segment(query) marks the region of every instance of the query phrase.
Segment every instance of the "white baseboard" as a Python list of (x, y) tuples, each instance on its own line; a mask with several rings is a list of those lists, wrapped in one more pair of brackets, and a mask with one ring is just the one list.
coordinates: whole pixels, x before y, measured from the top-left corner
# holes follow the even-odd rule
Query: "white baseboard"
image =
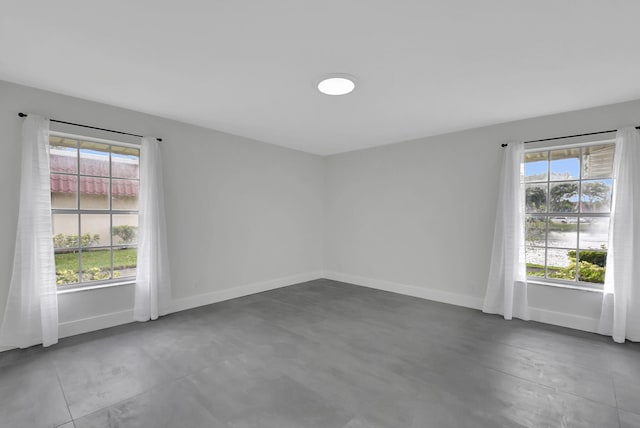
[[(296, 284), (317, 279), (323, 278), (323, 271), (316, 271), (253, 283), (238, 286), (203, 294), (176, 299), (172, 303), (171, 312), (176, 312), (210, 304)], [(62, 338), (99, 330), (133, 322), (133, 309), (64, 322), (59, 324), (59, 337)], [(12, 349), (0, 347), (0, 352)]]
[[(322, 278), (322, 271), (317, 271), (243, 285), (173, 300), (171, 307), (171, 313), (194, 308), (218, 302), (287, 286), (316, 279)], [(103, 329), (133, 322), (133, 309), (71, 321), (59, 324), (59, 334), (61, 338)]]
[[(367, 287), (396, 293), (469, 308), (481, 310), (483, 302), (480, 298), (423, 287), (358, 276), (337, 272), (325, 271), (325, 278)], [(530, 307), (530, 320), (589, 332), (597, 332), (598, 320), (594, 318)]]
[(59, 337), (62, 338), (90, 332), (133, 322), (133, 309), (122, 311), (114, 312), (86, 318), (65, 322), (59, 324)]
[(530, 314), (531, 320), (537, 321), (543, 323), (594, 333), (598, 333), (597, 328), (598, 328), (599, 320), (595, 318), (586, 317), (582, 316), (543, 309), (530, 307)]
[(323, 277), (323, 271), (317, 271), (315, 272), (303, 273), (281, 278), (264, 281), (233, 287), (178, 299), (174, 299), (172, 305), (171, 312), (176, 312), (223, 301), (245, 296), (275, 289), (303, 282), (319, 279)]
[[(323, 278), (430, 300), (480, 310), (482, 306), (482, 299), (476, 297), (413, 285), (357, 276), (338, 272), (326, 271), (315, 271), (269, 280), (247, 284), (207, 293), (176, 299), (172, 303), (171, 312), (176, 312), (244, 296), (271, 290), (307, 281)], [(103, 329), (133, 322), (133, 309), (60, 323), (59, 328), (59, 334), (61, 338)], [(531, 319), (540, 322), (595, 333), (598, 325), (597, 319), (536, 308), (530, 308)], [(12, 348), (0, 348), (1, 353)]]
[(418, 286), (405, 284), (384, 280), (363, 277), (337, 272), (325, 271), (325, 278), (381, 290), (425, 299), (475, 309), (482, 309), (482, 299), (471, 296)]

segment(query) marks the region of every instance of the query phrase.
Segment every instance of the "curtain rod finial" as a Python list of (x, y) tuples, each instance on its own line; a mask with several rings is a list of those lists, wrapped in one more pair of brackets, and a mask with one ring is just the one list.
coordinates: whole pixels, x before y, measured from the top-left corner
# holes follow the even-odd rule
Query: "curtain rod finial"
[(503, 143), (502, 145), (501, 143), (501, 147), (506, 147), (509, 145), (507, 143)]
[(28, 116), (27, 114), (20, 112), (18, 114), (19, 117), (23, 118)]

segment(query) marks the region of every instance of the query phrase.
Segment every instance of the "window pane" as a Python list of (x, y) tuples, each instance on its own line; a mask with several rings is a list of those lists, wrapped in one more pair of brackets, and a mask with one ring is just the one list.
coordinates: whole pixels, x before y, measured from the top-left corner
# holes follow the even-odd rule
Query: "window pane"
[(592, 249), (601, 250), (606, 249), (608, 244), (609, 218), (595, 217), (581, 217), (580, 222), (580, 242), (579, 247), (581, 250)]
[(77, 209), (77, 176), (71, 175), (51, 174), (50, 178), (51, 196), (52, 209)]
[(137, 248), (122, 248), (113, 250), (114, 258), (114, 271), (113, 278), (123, 278), (134, 277), (136, 276), (137, 256)]
[(550, 212), (577, 212), (578, 206), (578, 190), (579, 188), (578, 181), (573, 182), (568, 182), (552, 183), (550, 186), (550, 206), (549, 208)]
[(80, 176), (80, 209), (109, 209), (109, 201), (108, 197), (109, 187), (109, 178), (86, 177)]
[(545, 255), (545, 248), (528, 247), (526, 249), (526, 258), (527, 276), (544, 277)]
[(548, 247), (577, 248), (577, 241), (578, 221), (577, 217), (551, 217), (549, 220)]
[(561, 279), (574, 281), (576, 277), (575, 260), (575, 250), (557, 249), (553, 249), (549, 248), (547, 251), (547, 276), (550, 278)]
[(585, 179), (608, 178), (612, 178), (612, 171), (614, 152), (614, 145), (603, 145), (599, 146), (583, 147), (582, 164), (582, 178)]
[(539, 152), (525, 153), (525, 160), (524, 169), (525, 181), (529, 182), (534, 181), (546, 181), (548, 174), (548, 152), (544, 151), (545, 152)]
[(135, 180), (126, 180), (112, 179), (112, 209), (116, 210), (138, 210), (139, 181)]
[(75, 214), (52, 214), (53, 238), (54, 249), (71, 248), (79, 248), (78, 237), (78, 216)]
[(602, 180), (587, 180), (583, 181), (581, 190), (582, 194), (581, 199), (581, 208), (582, 212), (609, 212), (611, 207), (612, 183), (612, 179), (606, 179)]
[(80, 143), (80, 174), (96, 176), (109, 176), (109, 146), (105, 144), (84, 141)]
[[(50, 161), (52, 174), (50, 178), (52, 210), (75, 210), (74, 214), (52, 214), (57, 282), (61, 284), (77, 284), (121, 278), (134, 278), (136, 274), (137, 250), (139, 171), (140, 149), (133, 147), (124, 147), (60, 137), (50, 136)], [(81, 213), (81, 210), (104, 210), (104, 214)], [(120, 210), (118, 214), (113, 214), (112, 209)]]
[(547, 202), (547, 187), (546, 182), (542, 184), (527, 184), (525, 187), (526, 211), (527, 213), (531, 213), (546, 212)]
[(110, 214), (81, 214), (81, 233), (82, 247), (109, 246), (110, 244)]
[(81, 255), (82, 263), (82, 270), (83, 274), (82, 278), (83, 282), (105, 280), (111, 278), (111, 249), (95, 249), (93, 250), (83, 250)]
[(606, 259), (607, 253), (600, 251), (581, 251), (579, 253), (579, 279), (580, 281), (603, 284), (604, 282), (606, 267)]
[(132, 215), (113, 215), (112, 231), (113, 239), (113, 245), (129, 245), (137, 243), (138, 219), (138, 215), (130, 214)]
[(50, 158), (50, 172), (77, 173), (78, 159), (77, 141), (75, 140), (60, 137), (52, 136), (50, 138), (50, 150), (49, 154)]
[(538, 276), (573, 282), (603, 283), (608, 241), (609, 217), (598, 217), (610, 213), (612, 198), (612, 169), (615, 145), (609, 143), (596, 146), (548, 150), (526, 153), (523, 162), (526, 207), (525, 234), (527, 275), (533, 277)]
[(134, 148), (112, 146), (112, 176), (117, 178), (138, 179), (139, 177), (139, 150)]
[(67, 251), (63, 250), (62, 252), (55, 252), (56, 278), (57, 285), (73, 284), (79, 282), (78, 270), (79, 272), (79, 252)]
[(526, 216), (525, 227), (525, 238), (527, 246), (545, 246), (546, 236), (547, 221), (545, 216), (532, 216), (528, 215), (530, 216)]
[(579, 179), (580, 175), (580, 148), (573, 148), (571, 149), (566, 149), (554, 150), (550, 152), (551, 160), (550, 164), (551, 174), (550, 179), (551, 181), (564, 180)]

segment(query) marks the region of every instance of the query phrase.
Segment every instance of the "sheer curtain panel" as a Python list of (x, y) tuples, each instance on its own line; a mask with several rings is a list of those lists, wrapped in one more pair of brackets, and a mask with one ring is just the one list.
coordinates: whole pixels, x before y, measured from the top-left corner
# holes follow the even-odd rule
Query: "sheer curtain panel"
[(524, 220), (525, 204), (523, 177), (523, 170), (524, 142), (508, 143), (504, 151), (500, 178), (498, 204), (497, 208), (490, 270), (487, 291), (483, 306), (483, 312), (503, 315), (506, 320), (515, 317), (528, 320), (529, 314), (526, 285)]
[(25, 348), (41, 343), (46, 347), (58, 342), (58, 308), (54, 253), (52, 235), (49, 151), (49, 120), (42, 117), (30, 114), (23, 122), (19, 212), (12, 274), (7, 301), (0, 329), (0, 346), (5, 346)]
[(153, 320), (169, 312), (172, 297), (167, 245), (162, 166), (162, 159), (159, 144), (155, 138), (144, 137), (141, 144), (140, 163), (140, 186), (137, 273), (135, 291), (134, 320), (139, 321)]
[(613, 193), (608, 250), (601, 317), (599, 327), (599, 332), (613, 337), (614, 341), (622, 343), (627, 339), (640, 342), (640, 133), (633, 127), (617, 130), (614, 160), (613, 185)]

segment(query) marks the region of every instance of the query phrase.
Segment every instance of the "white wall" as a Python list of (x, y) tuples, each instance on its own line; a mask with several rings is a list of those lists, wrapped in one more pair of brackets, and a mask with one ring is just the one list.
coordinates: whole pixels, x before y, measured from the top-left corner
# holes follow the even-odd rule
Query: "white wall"
[[(175, 310), (182, 309), (322, 276), (323, 267), (327, 277), (478, 308), (486, 287), (494, 221), (502, 142), (519, 139), (527, 140), (609, 129), (640, 123), (640, 101), (503, 124), (322, 158), (300, 152), (144, 114), (0, 81), (0, 196), (5, 204), (0, 212), (0, 315), (4, 308), (10, 278), (17, 219), (21, 121), (16, 114), (20, 111), (163, 138), (167, 213)], [(133, 296), (131, 285), (59, 295), (61, 332), (68, 335), (130, 321)], [(599, 293), (532, 286), (529, 293), (536, 319), (591, 330), (599, 312)], [(113, 134), (56, 125), (57, 130), (113, 139)]]
[[(0, 81), (0, 195), (3, 205), (0, 215), (0, 318), (5, 305), (10, 279), (18, 211), (21, 120), (17, 112), (36, 113), (57, 119), (164, 138), (162, 149), (165, 169), (166, 205), (174, 299), (177, 310), (272, 287), (285, 285), (321, 276), (322, 262), (322, 205), (324, 164), (321, 157), (127, 110)], [(59, 295), (62, 335), (70, 334), (130, 320), (133, 301), (133, 291), (131, 285)], [(52, 124), (52, 129), (119, 140), (117, 135)]]
[[(614, 129), (623, 126), (640, 124), (640, 101), (626, 103), (503, 124), (326, 157), (325, 224), (325, 272), (328, 277), (473, 307), (480, 307), (485, 290), (492, 242), (500, 165), (502, 150), (499, 144), (513, 140), (529, 140)], [(535, 286), (531, 286), (529, 295), (535, 319), (593, 331), (600, 309), (600, 293)]]

